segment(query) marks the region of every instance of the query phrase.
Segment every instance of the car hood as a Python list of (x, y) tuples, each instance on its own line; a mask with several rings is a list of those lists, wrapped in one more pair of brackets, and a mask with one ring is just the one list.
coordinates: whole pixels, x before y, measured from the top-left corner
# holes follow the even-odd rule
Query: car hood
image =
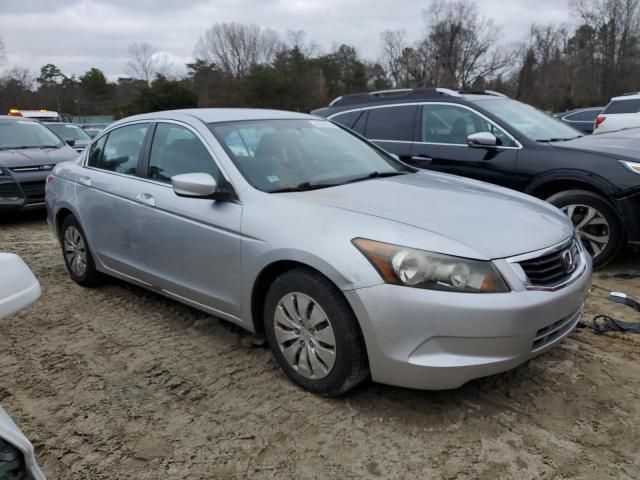
[(332, 207), (377, 217), (423, 229), (459, 242), (492, 259), (508, 257), (542, 249), (562, 242), (573, 234), (573, 227), (562, 212), (545, 202), (517, 192), (485, 183), (444, 174), (429, 172), (419, 172), (413, 174), (361, 182), (292, 195), (305, 195), (305, 199)]
[(562, 149), (570, 149), (583, 151), (597, 153), (614, 158), (627, 158), (636, 160), (640, 158), (640, 128), (630, 128), (622, 130), (595, 135), (588, 135), (572, 140), (553, 144), (554, 147)]
[(34, 148), (26, 149), (4, 150), (0, 151), (0, 166), (10, 168), (46, 165), (54, 165), (66, 161), (74, 160), (78, 156), (78, 152), (67, 145), (54, 149), (46, 149)]

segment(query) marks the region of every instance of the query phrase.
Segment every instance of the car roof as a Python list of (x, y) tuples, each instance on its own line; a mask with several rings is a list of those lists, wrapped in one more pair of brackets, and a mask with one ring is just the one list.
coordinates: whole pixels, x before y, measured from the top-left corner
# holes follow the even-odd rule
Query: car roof
[(7, 120), (16, 122), (19, 121), (27, 121), (35, 123), (42, 123), (37, 120), (33, 118), (26, 117), (22, 117), (6, 115), (0, 115), (0, 120)]
[(308, 119), (312, 120), (317, 118), (311, 115), (288, 111), (264, 109), (236, 108), (195, 108), (191, 109), (184, 109), (163, 111), (143, 114), (125, 118), (118, 123), (125, 121), (150, 119), (172, 119), (188, 117), (196, 118), (205, 123), (215, 123), (233, 121), (277, 119)]
[(627, 100), (635, 100), (640, 99), (640, 92), (635, 92), (633, 93), (628, 93), (621, 96), (612, 97), (610, 101)]

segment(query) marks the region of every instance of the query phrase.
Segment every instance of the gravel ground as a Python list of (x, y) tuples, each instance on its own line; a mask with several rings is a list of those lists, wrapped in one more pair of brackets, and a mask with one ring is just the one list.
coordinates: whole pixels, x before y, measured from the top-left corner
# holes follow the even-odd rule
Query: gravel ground
[[(0, 337), (0, 401), (33, 442), (41, 465), (49, 479), (145, 479), (318, 478), (557, 479), (640, 479), (640, 336), (613, 334), (600, 336), (578, 329), (558, 347), (511, 372), (472, 382), (455, 391), (421, 392), (367, 383), (345, 398), (325, 400), (300, 391), (286, 380), (265, 347), (251, 348), (249, 335), (231, 325), (159, 296), (114, 280), (99, 289), (89, 290), (77, 286), (66, 276), (61, 254), (40, 213), (0, 221), (0, 251), (20, 253), (42, 283), (43, 295), (32, 307), (3, 321)], [(640, 280), (615, 278), (620, 273), (640, 274), (640, 255), (630, 253), (613, 266), (596, 274), (584, 317), (603, 312), (627, 320), (640, 320), (640, 315), (606, 302), (607, 291), (617, 288), (640, 297)]]

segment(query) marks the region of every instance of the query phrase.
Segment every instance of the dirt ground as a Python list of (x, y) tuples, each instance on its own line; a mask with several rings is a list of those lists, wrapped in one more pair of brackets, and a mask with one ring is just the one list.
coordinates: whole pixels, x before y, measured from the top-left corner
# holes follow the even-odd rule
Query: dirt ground
[[(323, 478), (544, 479), (640, 479), (640, 335), (598, 335), (586, 330), (577, 330), (560, 346), (509, 373), (475, 381), (453, 392), (421, 392), (367, 383), (345, 398), (326, 400), (302, 392), (287, 381), (265, 347), (251, 348), (248, 335), (224, 322), (141, 289), (116, 281), (91, 291), (75, 285), (66, 274), (61, 254), (40, 213), (0, 222), (0, 251), (18, 252), (38, 276), (44, 295), (30, 308), (3, 321), (0, 332), (0, 402), (34, 443), (39, 462), (49, 479), (140, 479)], [(608, 291), (618, 289), (640, 296), (640, 279), (623, 280), (611, 277), (621, 273), (640, 274), (640, 255), (630, 253), (614, 265), (596, 274), (584, 318), (603, 312), (622, 319), (640, 321), (640, 315), (606, 301)]]

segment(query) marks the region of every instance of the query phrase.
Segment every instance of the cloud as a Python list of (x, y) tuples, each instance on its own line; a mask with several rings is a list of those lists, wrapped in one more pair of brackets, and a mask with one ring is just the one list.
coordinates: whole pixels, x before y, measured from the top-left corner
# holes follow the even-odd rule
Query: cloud
[[(1, 0), (0, 21), (9, 64), (24, 66), (36, 71), (45, 63), (56, 63), (65, 73), (78, 75), (95, 66), (112, 76), (124, 70), (127, 45), (145, 40), (177, 62), (189, 61), (198, 38), (215, 22), (231, 22), (254, 23), (274, 29), (284, 35), (287, 30), (304, 30), (308, 41), (317, 42), (325, 52), (342, 43), (353, 45), (367, 58), (375, 59), (379, 53), (380, 33), (386, 29), (404, 29), (411, 40), (419, 38), (424, 31), (422, 11), (430, 4), (426, 0), (282, 0)], [(548, 0), (477, 0), (480, 11), (501, 25), (504, 43), (522, 39), (532, 22), (543, 23), (566, 20), (568, 15), (566, 1)]]

